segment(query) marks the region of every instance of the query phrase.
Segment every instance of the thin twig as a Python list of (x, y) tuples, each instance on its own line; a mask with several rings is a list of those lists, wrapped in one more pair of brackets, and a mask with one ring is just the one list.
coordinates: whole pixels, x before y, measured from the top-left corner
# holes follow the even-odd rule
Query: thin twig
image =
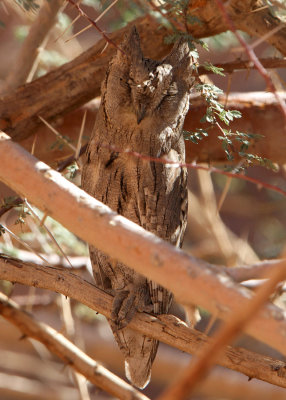
[(226, 322), (225, 324), (215, 336), (214, 340), (204, 348), (200, 355), (187, 367), (180, 378), (168, 389), (164, 393), (158, 397), (158, 400), (182, 400), (187, 398), (199, 382), (203, 379), (214, 364), (225, 346), (239, 334), (268, 299), (275, 289), (278, 283), (285, 279), (285, 271), (283, 265), (278, 265), (272, 270), (268, 280), (258, 289), (254, 297), (250, 300), (245, 300)]
[(74, 146), (63, 136), (50, 124), (43, 118), (40, 115), (38, 116), (41, 121), (58, 137), (59, 137), (61, 141), (62, 141), (67, 145), (75, 152), (77, 150), (75, 146)]
[(154, 11), (158, 12), (161, 16), (162, 17), (172, 25), (178, 29), (179, 30), (184, 31), (184, 25), (178, 22), (177, 18), (170, 18), (170, 15), (169, 17), (168, 12), (164, 13), (163, 13), (160, 5), (158, 6), (156, 5), (154, 0), (151, 0), (148, 4)]
[(64, 35), (81, 16), (79, 13), (68, 25), (55, 40), (56, 43), (62, 36), (64, 36)]
[(76, 151), (75, 154), (75, 159), (76, 161), (79, 157), (81, 150), (81, 148), (82, 138), (85, 126), (87, 112), (87, 108), (84, 113), (81, 126), (78, 140), (77, 145)]
[[(118, 1), (119, 0), (114, 0), (94, 21), (94, 23), (97, 23)], [(91, 23), (75, 34), (71, 37), (66, 40), (66, 42), (67, 42), (78, 36), (85, 31), (89, 29), (94, 25)], [(81, 15), (77, 16), (80, 17)], [(75, 21), (74, 19), (73, 24)]]
[(266, 70), (261, 63), (252, 49), (238, 32), (231, 18), (230, 17), (222, 0), (215, 0), (219, 9), (220, 9), (222, 15), (230, 29), (233, 32), (240, 43), (245, 50), (249, 58), (253, 63), (261, 75), (264, 79), (269, 89), (274, 95), (277, 101), (284, 116), (286, 122), (286, 106), (280, 95), (278, 94), (272, 81)]
[(36, 20), (31, 27), (18, 55), (17, 59), (13, 62), (11, 70), (5, 84), (4, 90), (7, 91), (10, 89), (15, 88), (24, 83), (25, 83), (26, 79), (37, 56), (37, 50), (54, 24), (56, 19), (56, 15), (62, 6), (64, 0), (55, 0), (51, 2), (43, 2)]
[(1, 224), (0, 223), (0, 227), (4, 229), (7, 233), (22, 245), (26, 248), (31, 251), (36, 255), (43, 261), (48, 265), (48, 261), (36, 251), (28, 244), (23, 240), (15, 234), (8, 228), (5, 225)]
[[(0, 279), (2, 279), (26, 285), (32, 285), (36, 287), (51, 290), (72, 298), (99, 312), (109, 318), (111, 317), (112, 297), (89, 283), (83, 279), (77, 274), (75, 275), (68, 270), (57, 267), (51, 267), (47, 268), (37, 264), (24, 262), (11, 257), (0, 255)], [(164, 315), (156, 317), (143, 313), (138, 313), (130, 323), (130, 327), (136, 331), (163, 342), (182, 351), (192, 354), (198, 354), (201, 350), (210, 340), (207, 336), (200, 332), (190, 328), (183, 322), (171, 315)], [(250, 351), (242, 348), (235, 348), (227, 345), (226, 352), (220, 356), (217, 362), (220, 365), (240, 372), (249, 377), (263, 380), (286, 388), (286, 384), (285, 363)], [(271, 321), (269, 321), (269, 329), (272, 330)]]
[[(77, 158), (74, 156), (76, 155), (72, 155), (66, 158), (66, 159), (61, 161), (58, 166), (57, 171), (60, 172), (64, 171), (65, 169), (75, 161), (77, 161)], [(79, 157), (85, 153), (88, 145), (87, 142), (85, 145), (81, 146), (79, 153)], [(1, 209), (0, 211), (1, 213)]]
[(286, 191), (274, 185), (266, 183), (254, 178), (241, 174), (230, 172), (224, 171), (214, 167), (207, 167), (202, 165), (198, 165), (194, 163), (180, 163), (164, 158), (160, 158), (152, 157), (128, 150), (123, 150), (116, 147), (112, 145), (103, 145), (102, 143), (98, 144), (103, 147), (109, 148), (113, 151), (128, 154), (143, 160), (149, 161), (156, 162), (172, 166), (175, 168), (189, 168), (208, 171), (218, 173), (226, 176), (244, 180), (263, 187), (277, 192), (286, 197)]
[(34, 217), (38, 222), (46, 231), (48, 235), (52, 241), (56, 246), (65, 259), (67, 261), (71, 268), (73, 268), (73, 267), (69, 259), (61, 247), (56, 240), (54, 236), (49, 229), (41, 220), (34, 209), (33, 208), (30, 204), (26, 198), (24, 201), (27, 207), (30, 211)]
[[(188, 255), (129, 220), (117, 214), (108, 207), (83, 191), (67, 180), (51, 168), (33, 157), (21, 147), (10, 140), (3, 133), (0, 137), (0, 180), (9, 185), (16, 191), (29, 198), (32, 204), (44, 210), (68, 229), (109, 256), (132, 268), (149, 279), (158, 282), (176, 295), (178, 301), (184, 304), (196, 304), (213, 312), (220, 308), (222, 318), (227, 317), (232, 310), (239, 306), (244, 299), (249, 297), (249, 292), (233, 284), (225, 274), (221, 277), (219, 268), (207, 264)], [(286, 321), (282, 311), (275, 307), (275, 315), (272, 307), (266, 306), (253, 322), (247, 325), (246, 332), (251, 335), (285, 353), (285, 339), (282, 333), (286, 328)]]
[(37, 340), (44, 344), (52, 353), (57, 355), (64, 363), (68, 363), (72, 368), (80, 373), (97, 386), (114, 396), (121, 399), (130, 400), (130, 398), (140, 400), (147, 400), (149, 399), (131, 386), (99, 364), (88, 356), (62, 335), (51, 327), (41, 322), (36, 321), (32, 316), (27, 313), (23, 312), (17, 304), (6, 296), (0, 293), (0, 314), (21, 330), (24, 334)]
[(117, 44), (110, 38), (106, 35), (104, 31), (100, 28), (99, 27), (96, 22), (92, 19), (82, 10), (78, 4), (78, 3), (73, 0), (68, 0), (78, 11), (78, 12), (90, 22), (102, 36), (107, 42), (111, 44), (123, 53), (123, 50), (119, 48)]
[(233, 280), (237, 282), (241, 282), (256, 279), (265, 279), (271, 272), (271, 271), (277, 267), (277, 265), (281, 265), (283, 262), (286, 263), (286, 259), (281, 258), (283, 259), (265, 260), (261, 261), (254, 264), (246, 265), (233, 268), (224, 268), (225, 273), (229, 275)]

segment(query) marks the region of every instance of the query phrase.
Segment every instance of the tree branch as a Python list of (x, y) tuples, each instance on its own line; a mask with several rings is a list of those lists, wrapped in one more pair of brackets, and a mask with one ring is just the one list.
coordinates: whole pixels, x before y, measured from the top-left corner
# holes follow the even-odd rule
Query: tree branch
[[(283, 101), (280, 96), (276, 90), (275, 86), (271, 78), (257, 57), (253, 49), (244, 39), (238, 32), (234, 23), (227, 11), (227, 10), (222, 0), (216, 0), (217, 4), (222, 16), (225, 20), (230, 29), (234, 34), (246, 53), (249, 58), (253, 63), (260, 74), (264, 79), (267, 87), (274, 95), (280, 107), (281, 111), (284, 116), (284, 120), (286, 121), (286, 107)], [(286, 27), (285, 30), (286, 32)]]
[(5, 295), (0, 292), (0, 314), (21, 330), (24, 334), (37, 340), (44, 344), (52, 353), (57, 355), (61, 360), (73, 368), (87, 378), (92, 383), (116, 397), (127, 400), (135, 399), (140, 400), (148, 400), (148, 398), (142, 394), (133, 387), (112, 373), (95, 361), (89, 357), (65, 337), (49, 326), (43, 323), (38, 322), (33, 316), (21, 310), (19, 306)]
[(168, 388), (158, 398), (158, 400), (171, 400), (175, 399), (180, 400), (186, 399), (193, 391), (198, 384), (208, 373), (216, 361), (223, 349), (230, 341), (235, 339), (240, 332), (262, 307), (274, 291), (278, 283), (284, 279), (285, 275), (283, 264), (279, 263), (276, 267), (272, 269), (269, 275), (269, 279), (257, 290), (251, 301), (246, 301), (240, 305), (221, 328), (215, 334), (211, 343), (203, 349), (199, 356), (188, 365), (184, 370), (181, 376)]
[[(262, 92), (240, 94), (234, 93), (228, 96), (227, 101), (227, 108), (237, 110), (241, 112), (243, 117), (239, 119), (235, 119), (231, 124), (231, 128), (233, 132), (237, 131), (241, 132), (254, 133), (264, 135), (261, 139), (253, 142), (250, 148), (250, 152), (254, 153), (267, 158), (281, 165), (286, 162), (286, 143), (285, 139), (286, 131), (286, 125), (282, 114), (273, 94)], [(209, 136), (195, 144), (190, 141), (185, 141), (187, 162), (191, 162), (195, 159), (198, 162), (226, 162), (226, 156), (218, 136), (221, 136), (221, 132), (216, 126), (209, 130)], [(190, 109), (185, 120), (184, 129), (191, 132), (196, 130), (199, 127), (205, 127), (199, 122), (205, 113), (206, 109), (200, 98), (195, 98), (191, 100)], [(222, 105), (225, 103), (226, 97), (222, 96), (218, 99)], [(234, 152), (235, 162), (239, 161), (238, 153)], [(233, 145), (239, 150), (239, 143)], [(281, 97), (286, 101), (286, 95)]]
[[(59, 116), (77, 108), (100, 94), (100, 86), (105, 74), (108, 63), (116, 50), (115, 46), (109, 46), (101, 53), (107, 43), (102, 39), (92, 47), (75, 59), (27, 85), (20, 87), (12, 93), (0, 99), (0, 129), (4, 130), (16, 141), (28, 137), (42, 124), (38, 117), (39, 115), (48, 120), (52, 120)], [(147, 56), (154, 59), (161, 59), (171, 48), (164, 43), (165, 36), (170, 32), (164, 27), (158, 28), (159, 24), (149, 16), (136, 19), (132, 24), (136, 24), (141, 40), (143, 52)], [(228, 27), (217, 11), (215, 0), (208, 0), (204, 7), (199, 7), (191, 11), (201, 20), (202, 24), (194, 24), (189, 26), (190, 32), (194, 37), (207, 37), (228, 30)], [(254, 34), (257, 25), (263, 25), (263, 31), (269, 29), (261, 12), (250, 13), (250, 4), (242, 5), (238, 12), (234, 2), (230, 2), (234, 4), (232, 8), (228, 8), (230, 17), (237, 23), (238, 19), (244, 25), (245, 15), (251, 15), (252, 20), (248, 25), (253, 27)], [(268, 41), (276, 40), (278, 48), (283, 52), (286, 48), (286, 36), (284, 28), (275, 35), (279, 35), (279, 41), (274, 34)], [(110, 39), (117, 43), (121, 42), (124, 35), (130, 28), (130, 24), (122, 29), (110, 34)], [(267, 16), (273, 20), (267, 9)], [(241, 26), (236, 27), (243, 30)], [(20, 114), (19, 109), (23, 110)]]
[(278, 265), (285, 261), (285, 259), (278, 260), (266, 260), (256, 263), (253, 265), (249, 265), (233, 268), (225, 268), (224, 271), (236, 282), (240, 282), (255, 279), (265, 279), (270, 272)]
[[(214, 67), (223, 69), (222, 73), (232, 73), (236, 71), (243, 70), (251, 70), (255, 68), (254, 63), (250, 60), (242, 60), (238, 59), (240, 60), (236, 60), (224, 63), (218, 63), (214, 64)], [(258, 58), (263, 67), (268, 69), (285, 68), (286, 66), (286, 58), (281, 58), (275, 57), (277, 58)], [(209, 75), (214, 74), (214, 72), (205, 68), (204, 65), (200, 65), (198, 68), (199, 75)]]
[[(238, 30), (242, 30), (252, 36), (257, 37), (262, 37), (266, 36), (268, 32), (281, 25), (282, 28), (266, 39), (267, 42), (275, 47), (284, 55), (286, 55), (286, 28), (282, 21), (272, 15), (269, 8), (264, 8), (265, 3), (261, 0), (231, 0), (224, 3), (228, 14)], [(191, 34), (198, 38), (207, 37), (230, 30), (229, 27), (218, 11), (216, 0), (196, 0), (190, 3), (189, 12), (200, 20), (200, 24), (189, 24), (188, 29)]]
[(44, 2), (39, 11), (37, 18), (31, 27), (27, 36), (15, 61), (13, 62), (12, 67), (4, 85), (4, 91), (8, 91), (12, 89), (16, 88), (20, 85), (25, 83), (32, 66), (37, 56), (37, 52), (40, 45), (41, 45), (47, 34), (53, 26), (55, 22), (57, 14), (64, 1), (65, 0), (56, 0), (51, 2)]
[[(47, 267), (32, 263), (28, 263), (9, 257), (0, 255), (0, 279), (11, 281), (30, 286), (51, 290), (72, 298), (84, 304), (109, 318), (111, 317), (112, 297), (102, 291), (83, 279), (78, 275), (73, 274), (69, 270), (57, 267)], [(192, 354), (198, 354), (205, 345), (210, 341), (207, 336), (193, 329), (189, 328), (181, 321), (177, 318), (171, 315), (163, 315), (156, 317), (146, 314), (138, 313), (130, 323), (130, 327), (135, 330), (161, 341), (182, 351)], [(285, 363), (271, 358), (263, 356), (241, 348), (235, 348), (227, 346), (225, 353), (220, 356), (217, 362), (220, 365), (240, 372), (252, 378), (256, 378), (286, 388), (286, 382)]]
[[(123, 217), (118, 215), (107, 207), (75, 186), (49, 167), (32, 156), (12, 141), (3, 132), (0, 136), (0, 179), (21, 195), (28, 198), (33, 204), (58, 221), (81, 238), (117, 260), (131, 267), (139, 273), (160, 284), (174, 293), (178, 301), (183, 304), (196, 304), (215, 313), (219, 312), (220, 318), (225, 318), (245, 300), (251, 296), (250, 292), (233, 283), (226, 275), (221, 273), (220, 268), (203, 262), (188, 255)], [(247, 325), (245, 331), (251, 335), (286, 354), (285, 338), (284, 334), (286, 327), (286, 315), (281, 309), (269, 304)]]
[(265, 37), (268, 33), (276, 28), (281, 26), (281, 28), (265, 40), (278, 50), (285, 56), (286, 54), (286, 25), (271, 13), (269, 8), (264, 8), (265, 2), (261, 0), (251, 1), (253, 0), (232, 0), (229, 2), (228, 9), (231, 17), (234, 21), (237, 29), (247, 33), (251, 36), (258, 37)]
[[(243, 114), (243, 118), (235, 119), (231, 125), (233, 131), (255, 133), (263, 135), (261, 139), (254, 142), (250, 148), (250, 151), (281, 165), (286, 164), (286, 143), (285, 139), (286, 131), (286, 126), (280, 111), (274, 97), (271, 93), (259, 92), (241, 94), (237, 93), (230, 94), (227, 99), (227, 108), (238, 110)], [(209, 135), (196, 144), (190, 141), (185, 141), (187, 162), (193, 162), (195, 159), (197, 163), (207, 162), (218, 163), (227, 163), (226, 156), (222, 146), (221, 141), (217, 138), (222, 134), (215, 125), (209, 132)], [(84, 113), (87, 112), (85, 136), (91, 135), (99, 105), (98, 98), (83, 107), (67, 114), (59, 120), (56, 126), (63, 136), (68, 136), (72, 142), (76, 142)], [(46, 126), (42, 126), (37, 131), (37, 143), (34, 154), (43, 161), (54, 166), (56, 161), (61, 161), (72, 153), (66, 145), (61, 150), (56, 147), (51, 148), (55, 141), (55, 136)], [(199, 127), (206, 127), (200, 121), (206, 111), (206, 106), (200, 97), (193, 97), (191, 100), (190, 110), (186, 117), (184, 128), (186, 131), (193, 132)], [(28, 138), (20, 141), (20, 144), (28, 150), (32, 147), (34, 136)], [(218, 99), (222, 105), (226, 100), (225, 96), (222, 96)], [(234, 152), (235, 162), (239, 161), (238, 155)], [(273, 132), (275, 132), (275, 140), (273, 140)], [(282, 96), (286, 101), (286, 95)]]
[[(39, 115), (47, 120), (51, 120), (71, 110), (73, 110), (100, 94), (101, 83), (104, 78), (106, 69), (111, 57), (115, 54), (116, 48), (110, 45), (106, 49), (106, 41), (102, 39), (92, 47), (72, 61), (52, 71), (27, 85), (19, 87), (18, 89), (0, 99), (0, 128), (8, 132), (14, 140), (24, 139), (33, 133), (35, 129), (43, 124), (38, 117)], [(143, 51), (148, 56), (155, 59), (164, 56), (170, 47), (164, 44), (164, 38), (167, 32), (165, 28), (158, 30), (158, 23), (149, 16), (136, 20), (136, 25), (139, 32)], [(123, 40), (124, 34), (131, 28), (128, 26), (109, 35), (110, 39), (119, 43)], [(19, 109), (23, 110), (19, 115)]]

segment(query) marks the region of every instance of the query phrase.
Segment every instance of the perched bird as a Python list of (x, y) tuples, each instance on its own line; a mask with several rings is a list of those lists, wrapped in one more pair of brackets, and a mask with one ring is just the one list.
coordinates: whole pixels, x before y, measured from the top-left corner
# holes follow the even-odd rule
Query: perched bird
[[(110, 63), (102, 86), (101, 103), (92, 137), (88, 147), (82, 177), (82, 187), (91, 195), (108, 206), (113, 210), (174, 245), (181, 246), (186, 226), (187, 208), (187, 170), (177, 165), (160, 163), (133, 156), (130, 152), (136, 152), (143, 156), (167, 159), (179, 164), (185, 162), (185, 149), (182, 128), (185, 116), (189, 107), (189, 98), (193, 80), (191, 76), (192, 68), (192, 60), (187, 43), (182, 39), (177, 42), (168, 56), (159, 62), (143, 57), (139, 36), (135, 27), (128, 34)], [(172, 298), (171, 293), (156, 283), (147, 279), (130, 268), (104, 254), (90, 245), (90, 255), (96, 285), (113, 296), (112, 318), (109, 322), (116, 340), (125, 358), (126, 377), (137, 387), (144, 388), (150, 380), (151, 369), (158, 347), (158, 341), (129, 329), (128, 324), (136, 311), (163, 314), (168, 312)]]

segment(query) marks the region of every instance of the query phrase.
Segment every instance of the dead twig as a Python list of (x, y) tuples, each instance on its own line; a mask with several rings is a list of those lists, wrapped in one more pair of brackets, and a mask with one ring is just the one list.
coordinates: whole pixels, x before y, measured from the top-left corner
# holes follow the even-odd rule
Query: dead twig
[(149, 399), (131, 386), (99, 364), (88, 356), (62, 335), (46, 324), (36, 321), (33, 316), (23, 312), (17, 304), (0, 292), (0, 311), (1, 315), (15, 325), (27, 336), (34, 338), (42, 343), (54, 354), (55, 354), (66, 363), (83, 375), (92, 383), (116, 397), (128, 400), (132, 399), (143, 400)]
[(220, 9), (222, 15), (230, 29), (235, 35), (238, 40), (244, 49), (249, 58), (253, 63), (256, 68), (264, 79), (266, 83), (268, 88), (274, 95), (277, 101), (284, 116), (286, 122), (286, 106), (280, 95), (278, 94), (274, 85), (271, 78), (262, 64), (259, 60), (251, 47), (246, 42), (243, 38), (238, 32), (231, 18), (228, 13), (224, 4), (221, 0), (215, 0), (219, 9)]
[(285, 263), (282, 262), (272, 269), (269, 278), (257, 291), (254, 297), (250, 300), (244, 300), (240, 305), (233, 313), (216, 335), (211, 343), (205, 347), (195, 360), (191, 362), (189, 366), (184, 370), (182, 375), (174, 384), (158, 397), (158, 400), (184, 400), (193, 391), (195, 387), (207, 374), (226, 345), (238, 335), (256, 314), (276, 288), (277, 284), (285, 279)]
[(7, 92), (12, 89), (17, 87), (25, 82), (29, 74), (37, 55), (38, 49), (55, 22), (56, 16), (63, 4), (65, 0), (55, 0), (51, 2), (44, 2), (35, 21), (31, 27), (27, 36), (22, 46), (17, 58), (13, 63), (12, 67), (8, 76), (4, 87), (4, 91)]
[[(149, 279), (158, 282), (172, 292), (182, 304), (197, 304), (214, 313), (219, 309), (221, 318), (226, 318), (232, 310), (236, 310), (244, 299), (249, 298), (249, 291), (241, 288), (231, 282), (225, 274), (221, 274), (220, 269), (188, 255), (123, 217), (110, 210), (107, 206), (93, 198), (64, 178), (45, 164), (39, 161), (10, 140), (3, 133), (0, 137), (0, 179), (22, 195), (28, 198), (33, 204), (46, 212), (61, 223), (68, 229), (100, 250), (135, 270)], [(247, 333), (268, 344), (286, 354), (284, 331), (286, 327), (286, 321), (283, 311), (276, 307), (274, 313), (273, 306), (267, 305), (254, 321), (248, 324), (245, 329)]]
[[(83, 279), (77, 274), (73, 274), (69, 270), (58, 267), (47, 267), (29, 262), (25, 262), (6, 256), (0, 255), (0, 279), (8, 280), (22, 284), (50, 290), (60, 293), (84, 304), (109, 318), (111, 317), (112, 297), (89, 283)], [(182, 351), (192, 354), (196, 354), (200, 352), (202, 348), (209, 343), (210, 339), (204, 334), (196, 330), (187, 327), (185, 323), (171, 315), (164, 315), (156, 317), (142, 313), (138, 313), (130, 323), (130, 327), (138, 332), (161, 341)], [(220, 355), (216, 362), (220, 365), (242, 373), (251, 378), (256, 378), (286, 388), (286, 380), (285, 363), (244, 349), (227, 346), (225, 353)], [(271, 323), (269, 320), (270, 328), (271, 330)]]

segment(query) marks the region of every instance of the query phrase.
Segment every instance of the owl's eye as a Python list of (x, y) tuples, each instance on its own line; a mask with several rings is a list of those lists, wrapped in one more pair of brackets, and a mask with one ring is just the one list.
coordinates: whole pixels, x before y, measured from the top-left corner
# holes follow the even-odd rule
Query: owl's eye
[(166, 95), (171, 96), (173, 96), (177, 94), (178, 92), (178, 88), (176, 82), (173, 82), (169, 87), (167, 91)]
[(130, 83), (129, 81), (131, 80), (126, 81), (125, 79), (121, 78), (120, 79), (120, 85), (124, 87), (125, 88), (129, 89), (130, 91)]
[(175, 96), (176, 94), (177, 96), (178, 90), (177, 85), (174, 81), (165, 91), (164, 89), (163, 96), (165, 98), (170, 98)]

